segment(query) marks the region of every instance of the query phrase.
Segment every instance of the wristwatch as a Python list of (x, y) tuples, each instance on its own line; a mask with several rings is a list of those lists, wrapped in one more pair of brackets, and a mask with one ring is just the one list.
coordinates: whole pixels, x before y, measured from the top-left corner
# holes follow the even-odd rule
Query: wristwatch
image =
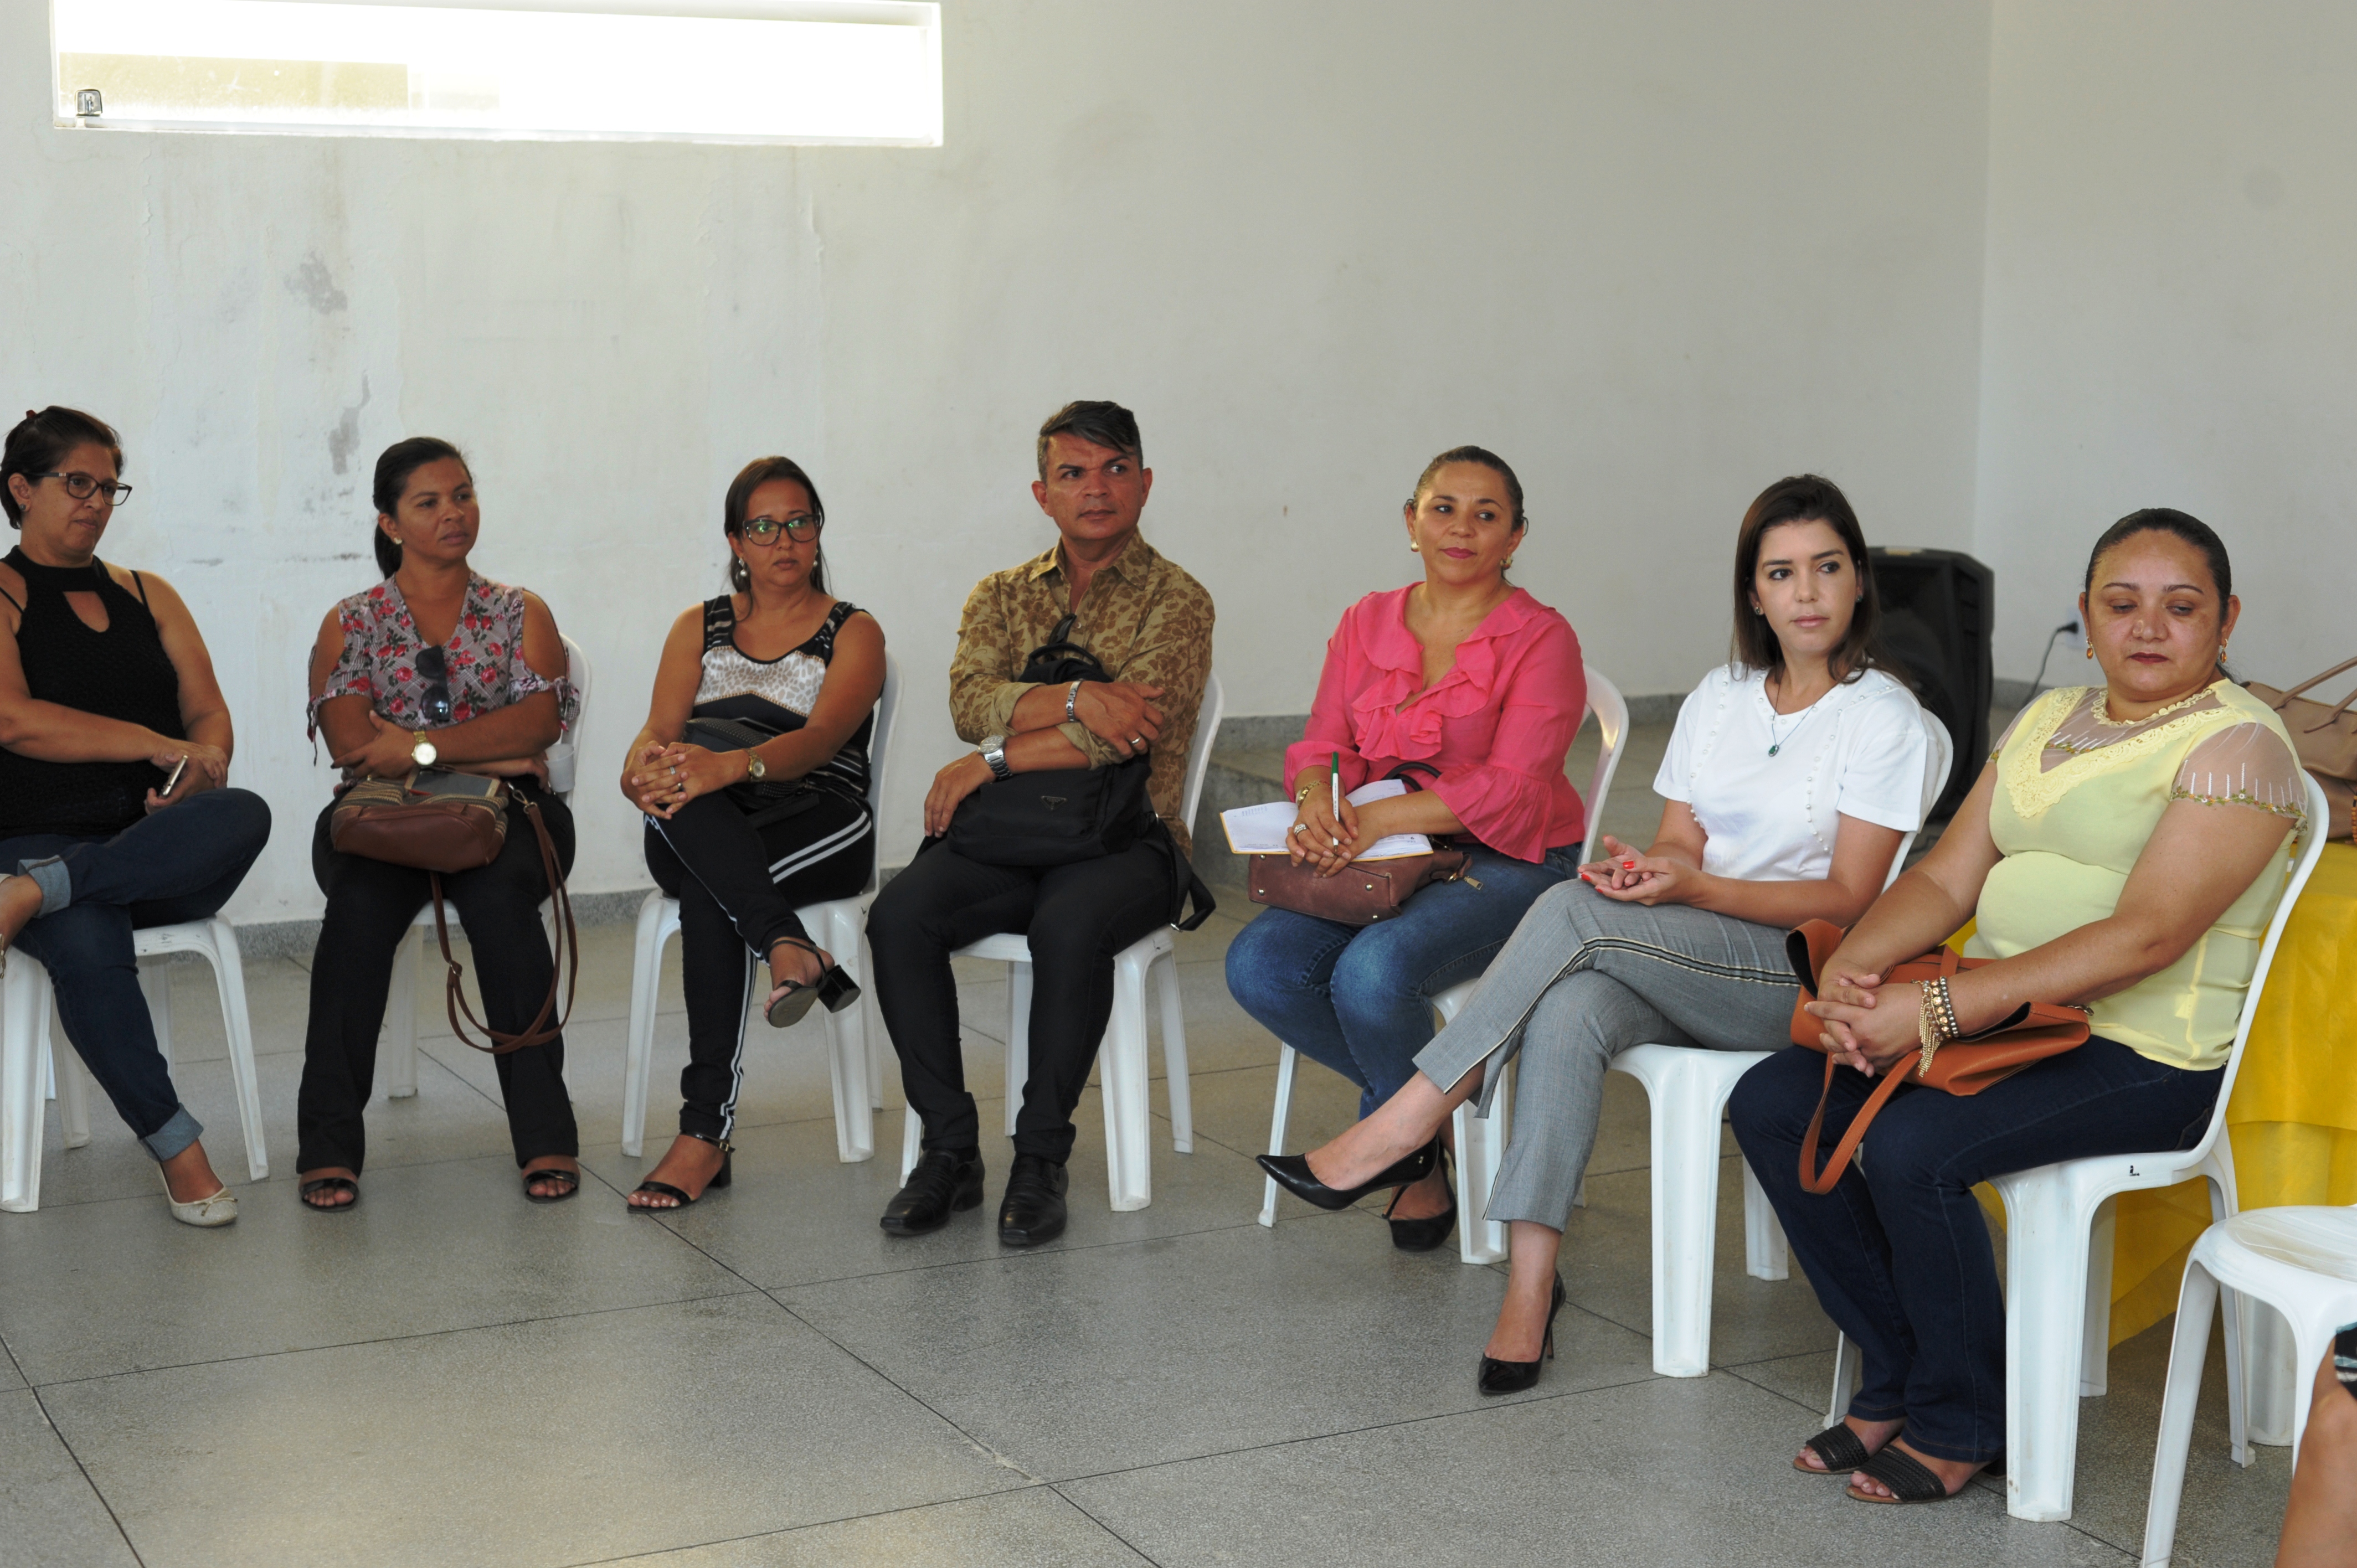
[(756, 749), (748, 748), (746, 753), (747, 758), (747, 781), (759, 782), (765, 779), (767, 770), (766, 764)]
[(421, 768), (433, 766), (438, 755), (437, 747), (428, 739), (425, 730), (414, 731), (412, 755), (413, 763)]
[(1081, 680), (1074, 680), (1068, 689), (1066, 705), (1066, 722), (1077, 722), (1077, 696), (1082, 683)]
[(996, 779), (1003, 781), (1013, 778), (1013, 772), (1005, 757), (1006, 736), (990, 736), (980, 742), (979, 752)]

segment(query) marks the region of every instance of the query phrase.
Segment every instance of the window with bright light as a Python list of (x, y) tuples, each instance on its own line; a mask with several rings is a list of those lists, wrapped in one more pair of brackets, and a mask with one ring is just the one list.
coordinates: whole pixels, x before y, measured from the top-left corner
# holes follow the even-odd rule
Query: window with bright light
[(887, 0), (51, 0), (57, 116), (59, 125), (182, 131), (940, 145), (942, 124), (939, 5)]

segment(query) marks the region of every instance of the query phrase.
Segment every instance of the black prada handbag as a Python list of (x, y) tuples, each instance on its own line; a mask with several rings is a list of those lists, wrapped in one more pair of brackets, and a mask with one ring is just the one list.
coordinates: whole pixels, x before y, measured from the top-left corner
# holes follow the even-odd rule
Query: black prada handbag
[(953, 814), (945, 840), (959, 854), (983, 864), (1010, 866), (1054, 866), (1125, 853), (1157, 822), (1147, 788), (1151, 759), (1136, 757), (1103, 768), (1029, 772), (985, 784), (962, 801)]

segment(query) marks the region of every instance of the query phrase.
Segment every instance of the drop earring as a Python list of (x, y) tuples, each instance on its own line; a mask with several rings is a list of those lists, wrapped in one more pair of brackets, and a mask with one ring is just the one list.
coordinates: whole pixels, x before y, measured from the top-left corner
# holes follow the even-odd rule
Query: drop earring
[(2092, 660), (2093, 657), (2093, 653), (2091, 639), (2086, 645), (2084, 652), (2084, 657), (2088, 660)]

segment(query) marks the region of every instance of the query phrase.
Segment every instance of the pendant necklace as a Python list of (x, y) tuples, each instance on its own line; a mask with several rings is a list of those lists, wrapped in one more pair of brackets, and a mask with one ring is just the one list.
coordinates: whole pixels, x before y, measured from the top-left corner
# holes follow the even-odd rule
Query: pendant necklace
[[(1771, 744), (1767, 753), (1772, 757), (1780, 753), (1783, 738), (1789, 738), (1791, 732), (1779, 735), (1776, 726), (1779, 720), (1789, 717), (1796, 721), (1804, 720), (1809, 710), (1805, 709), (1793, 715), (1776, 715), (1771, 709), (1770, 725)], [(1797, 730), (1799, 722), (1795, 722), (1793, 728)]]

